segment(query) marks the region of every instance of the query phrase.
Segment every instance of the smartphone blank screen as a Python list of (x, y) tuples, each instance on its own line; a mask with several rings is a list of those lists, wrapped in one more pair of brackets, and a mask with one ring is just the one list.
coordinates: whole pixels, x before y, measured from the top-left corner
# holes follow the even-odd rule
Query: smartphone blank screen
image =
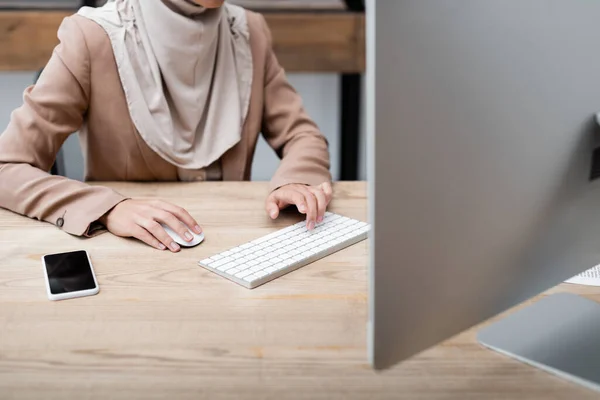
[(90, 264), (85, 250), (67, 253), (48, 255), (44, 257), (51, 294), (59, 294), (94, 289), (96, 286)]

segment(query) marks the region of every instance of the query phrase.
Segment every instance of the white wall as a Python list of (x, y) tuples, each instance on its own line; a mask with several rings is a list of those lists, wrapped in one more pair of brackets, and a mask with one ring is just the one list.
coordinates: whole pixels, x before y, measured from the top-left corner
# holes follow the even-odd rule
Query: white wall
[[(339, 120), (340, 116), (339, 97), (340, 88), (338, 75), (332, 74), (290, 74), (289, 79), (302, 97), (306, 109), (328, 139), (330, 144), (332, 167), (332, 173), (335, 179), (339, 178)], [(4, 130), (9, 121), (11, 111), (21, 104), (23, 89), (33, 81), (34, 73), (14, 73), (0, 73), (0, 132)], [(280, 161), (262, 138), (256, 152), (252, 176), (252, 180), (269, 180)], [(83, 160), (77, 138), (74, 134), (64, 145), (65, 165), (67, 176), (81, 180), (83, 176)], [(365, 179), (364, 156), (360, 162), (361, 179)], [(364, 117), (362, 130), (364, 133)]]
[(22, 103), (22, 98), (23, 90), (33, 82), (34, 74), (26, 72), (11, 72), (9, 73), (0, 73), (0, 132), (2, 132), (6, 127), (9, 121), (11, 112)]

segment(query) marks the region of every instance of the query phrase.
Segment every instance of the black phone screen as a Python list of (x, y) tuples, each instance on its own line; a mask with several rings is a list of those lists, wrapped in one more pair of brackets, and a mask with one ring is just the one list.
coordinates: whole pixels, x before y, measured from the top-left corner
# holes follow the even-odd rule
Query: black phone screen
[(94, 289), (96, 286), (91, 266), (86, 251), (77, 251), (66, 253), (48, 255), (44, 257), (51, 294), (59, 294)]

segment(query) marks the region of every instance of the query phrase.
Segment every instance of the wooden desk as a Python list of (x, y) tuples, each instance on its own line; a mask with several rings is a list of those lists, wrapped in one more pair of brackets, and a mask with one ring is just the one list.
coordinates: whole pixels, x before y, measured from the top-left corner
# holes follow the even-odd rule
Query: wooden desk
[[(484, 349), (475, 342), (475, 331), (469, 331), (386, 372), (374, 373), (366, 363), (367, 282), (367, 242), (363, 242), (252, 291), (243, 288), (196, 266), (198, 260), (296, 221), (292, 215), (272, 224), (261, 210), (267, 185), (257, 183), (221, 184), (112, 185), (127, 195), (163, 198), (183, 205), (202, 221), (208, 239), (201, 246), (174, 254), (153, 250), (141, 244), (107, 234), (87, 241), (68, 236), (53, 227), (0, 210), (0, 399), (58, 399), (77, 398), (110, 399), (218, 399), (222, 398), (277, 399), (509, 399), (586, 399), (598, 396), (577, 386)], [(101, 287), (99, 296), (54, 303), (46, 300), (40, 258), (45, 253), (84, 248), (90, 251)], [(359, 219), (366, 219), (365, 185), (361, 183), (338, 184), (332, 210)], [(600, 300), (600, 289), (562, 286), (556, 290), (574, 290)]]

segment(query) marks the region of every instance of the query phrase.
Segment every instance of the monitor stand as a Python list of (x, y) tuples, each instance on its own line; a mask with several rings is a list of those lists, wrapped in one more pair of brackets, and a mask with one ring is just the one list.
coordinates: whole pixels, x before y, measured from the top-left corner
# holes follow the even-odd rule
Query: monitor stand
[(478, 337), (479, 342), (488, 348), (592, 389), (600, 392), (600, 304), (577, 295), (566, 293), (561, 293), (548, 296), (480, 330)]

